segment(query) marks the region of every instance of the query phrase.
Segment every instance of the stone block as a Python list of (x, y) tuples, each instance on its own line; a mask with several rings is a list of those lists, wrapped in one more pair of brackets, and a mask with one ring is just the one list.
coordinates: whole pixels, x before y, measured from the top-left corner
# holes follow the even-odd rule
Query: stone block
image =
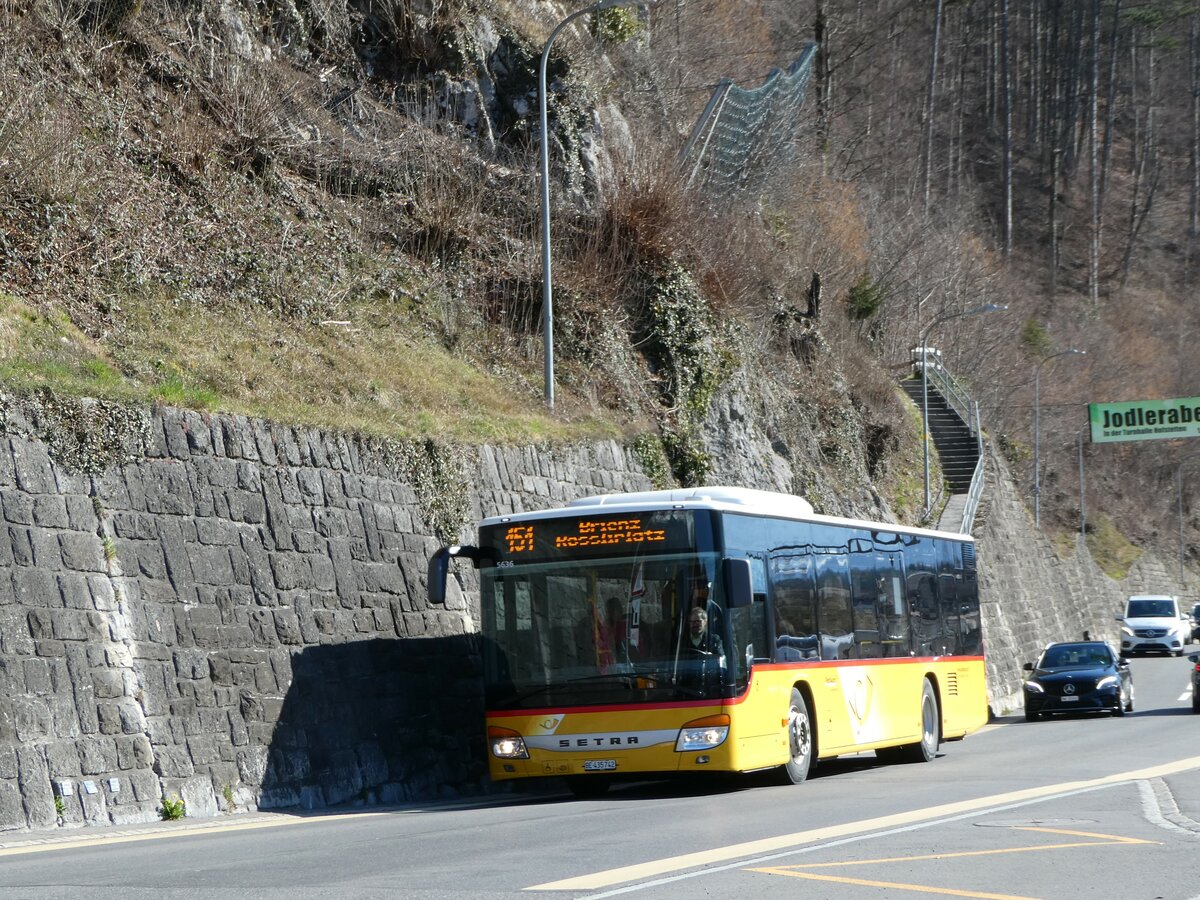
[(17, 783), (24, 802), (29, 826), (33, 828), (42, 828), (54, 825), (56, 816), (47, 765), (40, 747), (19, 747), (17, 751), (18, 763), (18, 774)]
[(9, 831), (26, 828), (29, 824), (27, 820), (22, 796), (18, 785), (9, 781), (0, 782), (0, 831)]
[(59, 592), (66, 607), (76, 610), (89, 610), (93, 609), (91, 590), (86, 576), (75, 573), (65, 573), (58, 576), (57, 581)]
[(163, 432), (166, 454), (173, 458), (180, 460), (188, 459), (192, 453), (188, 438), (188, 425), (177, 410), (167, 410), (160, 420)]
[(136, 801), (141, 802), (157, 801), (160, 796), (161, 789), (160, 782), (153, 772), (141, 771), (133, 771), (122, 777), (127, 779)]
[(120, 712), (117, 704), (101, 702), (96, 705), (99, 731), (103, 735), (115, 735), (121, 733), (121, 723)]
[(49, 774), (52, 779), (72, 778), (78, 778), (82, 771), (79, 754), (73, 742), (53, 742), (46, 746), (46, 758)]
[(95, 610), (109, 612), (117, 609), (117, 598), (113, 583), (107, 576), (99, 575), (95, 576), (89, 576), (87, 580), (93, 606)]
[(69, 641), (83, 641), (87, 640), (92, 631), (86, 612), (66, 609), (50, 611), (52, 616), (53, 636), (56, 640)]
[(138, 769), (146, 769), (152, 766), (154, 761), (154, 756), (149, 739), (143, 734), (134, 734), (116, 739), (117, 756), (118, 768), (122, 771)]
[(180, 528), (178, 523), (168, 520), (160, 520), (158, 526), (160, 545), (166, 561), (168, 574), (172, 583), (177, 586), (193, 582), (193, 575)]
[(183, 413), (183, 430), (187, 437), (189, 451), (192, 455), (206, 457), (212, 452), (211, 418), (206, 414), (201, 414), (190, 410)]
[(97, 736), (80, 740), (77, 744), (80, 756), (80, 767), (82, 775), (97, 775), (117, 770), (117, 757), (115, 740), (106, 736)]
[(236, 546), (240, 544), (241, 534), (241, 529), (227, 520), (212, 518), (196, 519), (197, 538), (200, 543), (205, 545), (226, 546)]
[(300, 554), (290, 553), (271, 553), (269, 557), (275, 586), (280, 590), (312, 589), (314, 586), (311, 569), (306, 558)]
[(0, 486), (6, 487), (15, 486), (15, 467), (12, 450), (12, 441), (6, 436), (0, 435)]
[(186, 551), (195, 582), (202, 585), (231, 585), (234, 581), (234, 574), (229, 551), (225, 546), (187, 545)]
[(34, 695), (46, 695), (54, 692), (54, 687), (51, 677), (51, 668), (47, 660), (38, 658), (28, 658), (21, 661), (23, 667), (24, 683), (25, 690)]
[(49, 572), (61, 571), (63, 567), (63, 561), (56, 532), (48, 529), (35, 528), (30, 529), (28, 533), (31, 547), (32, 547), (34, 564), (41, 570)]
[(176, 746), (158, 746), (155, 750), (155, 759), (158, 770), (163, 778), (185, 778), (194, 774), (190, 756), (186, 750)]
[(48, 494), (56, 492), (55, 480), (52, 466), (46, 446), (40, 443), (19, 440), (12, 443), (15, 478), (17, 486), (28, 494)]
[(99, 537), (95, 533), (77, 532), (66, 532), (58, 535), (59, 553), (64, 565), (69, 569), (84, 572), (103, 572), (107, 570), (108, 563), (105, 557), (105, 549)]
[(193, 512), (196, 498), (185, 467), (176, 462), (166, 462), (147, 466), (141, 468), (146, 510), (159, 515), (176, 516), (185, 516)]
[(68, 515), (66, 498), (56, 495), (38, 495), (33, 498), (32, 515), (33, 523), (39, 527), (58, 529), (65, 529), (69, 527), (70, 519)]
[(296, 483), (300, 491), (302, 501), (305, 505), (320, 507), (325, 505), (324, 484), (318, 470), (302, 469), (296, 474)]
[(292, 610), (277, 610), (274, 614), (275, 628), (280, 643), (286, 645), (299, 645), (303, 642), (299, 618)]
[(209, 673), (208, 657), (206, 652), (201, 650), (176, 650), (173, 655), (175, 670), (177, 677), (185, 679), (204, 679), (208, 677)]

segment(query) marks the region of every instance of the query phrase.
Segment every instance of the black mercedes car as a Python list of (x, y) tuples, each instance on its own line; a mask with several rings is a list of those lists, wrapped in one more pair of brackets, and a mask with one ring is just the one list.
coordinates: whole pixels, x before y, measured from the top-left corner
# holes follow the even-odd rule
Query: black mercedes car
[(1105, 711), (1117, 716), (1133, 710), (1134, 688), (1128, 661), (1122, 658), (1106, 643), (1097, 641), (1051, 643), (1044, 648), (1036, 663), (1028, 663), (1023, 667), (1029, 674), (1023, 688), (1025, 719), (1034, 722), (1045, 714)]

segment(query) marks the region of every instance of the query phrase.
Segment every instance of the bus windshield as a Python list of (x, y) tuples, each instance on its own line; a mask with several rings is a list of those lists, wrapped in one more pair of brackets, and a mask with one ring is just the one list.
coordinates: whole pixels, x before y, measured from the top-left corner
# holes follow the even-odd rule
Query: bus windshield
[(482, 634), (486, 700), (490, 710), (657, 702), (729, 696), (735, 682), (745, 677), (735, 657), (720, 585), (717, 554), (685, 552), (619, 555), (490, 566), (481, 571)]

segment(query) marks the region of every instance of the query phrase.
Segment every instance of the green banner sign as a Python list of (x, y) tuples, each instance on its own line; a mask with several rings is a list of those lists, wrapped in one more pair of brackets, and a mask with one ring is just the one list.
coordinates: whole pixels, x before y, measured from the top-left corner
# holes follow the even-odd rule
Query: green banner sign
[(1200, 437), (1200, 398), (1191, 398), (1088, 404), (1092, 443)]

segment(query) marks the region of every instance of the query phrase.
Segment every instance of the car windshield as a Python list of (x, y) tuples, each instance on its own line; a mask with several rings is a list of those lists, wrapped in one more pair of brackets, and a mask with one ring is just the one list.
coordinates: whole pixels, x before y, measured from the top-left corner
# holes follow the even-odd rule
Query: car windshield
[(1132, 618), (1165, 617), (1172, 617), (1176, 615), (1173, 603), (1169, 600), (1131, 600), (1128, 605), (1127, 617)]
[(1111, 665), (1113, 656), (1107, 647), (1097, 644), (1053, 645), (1044, 651), (1039, 668), (1093, 667), (1099, 665)]

